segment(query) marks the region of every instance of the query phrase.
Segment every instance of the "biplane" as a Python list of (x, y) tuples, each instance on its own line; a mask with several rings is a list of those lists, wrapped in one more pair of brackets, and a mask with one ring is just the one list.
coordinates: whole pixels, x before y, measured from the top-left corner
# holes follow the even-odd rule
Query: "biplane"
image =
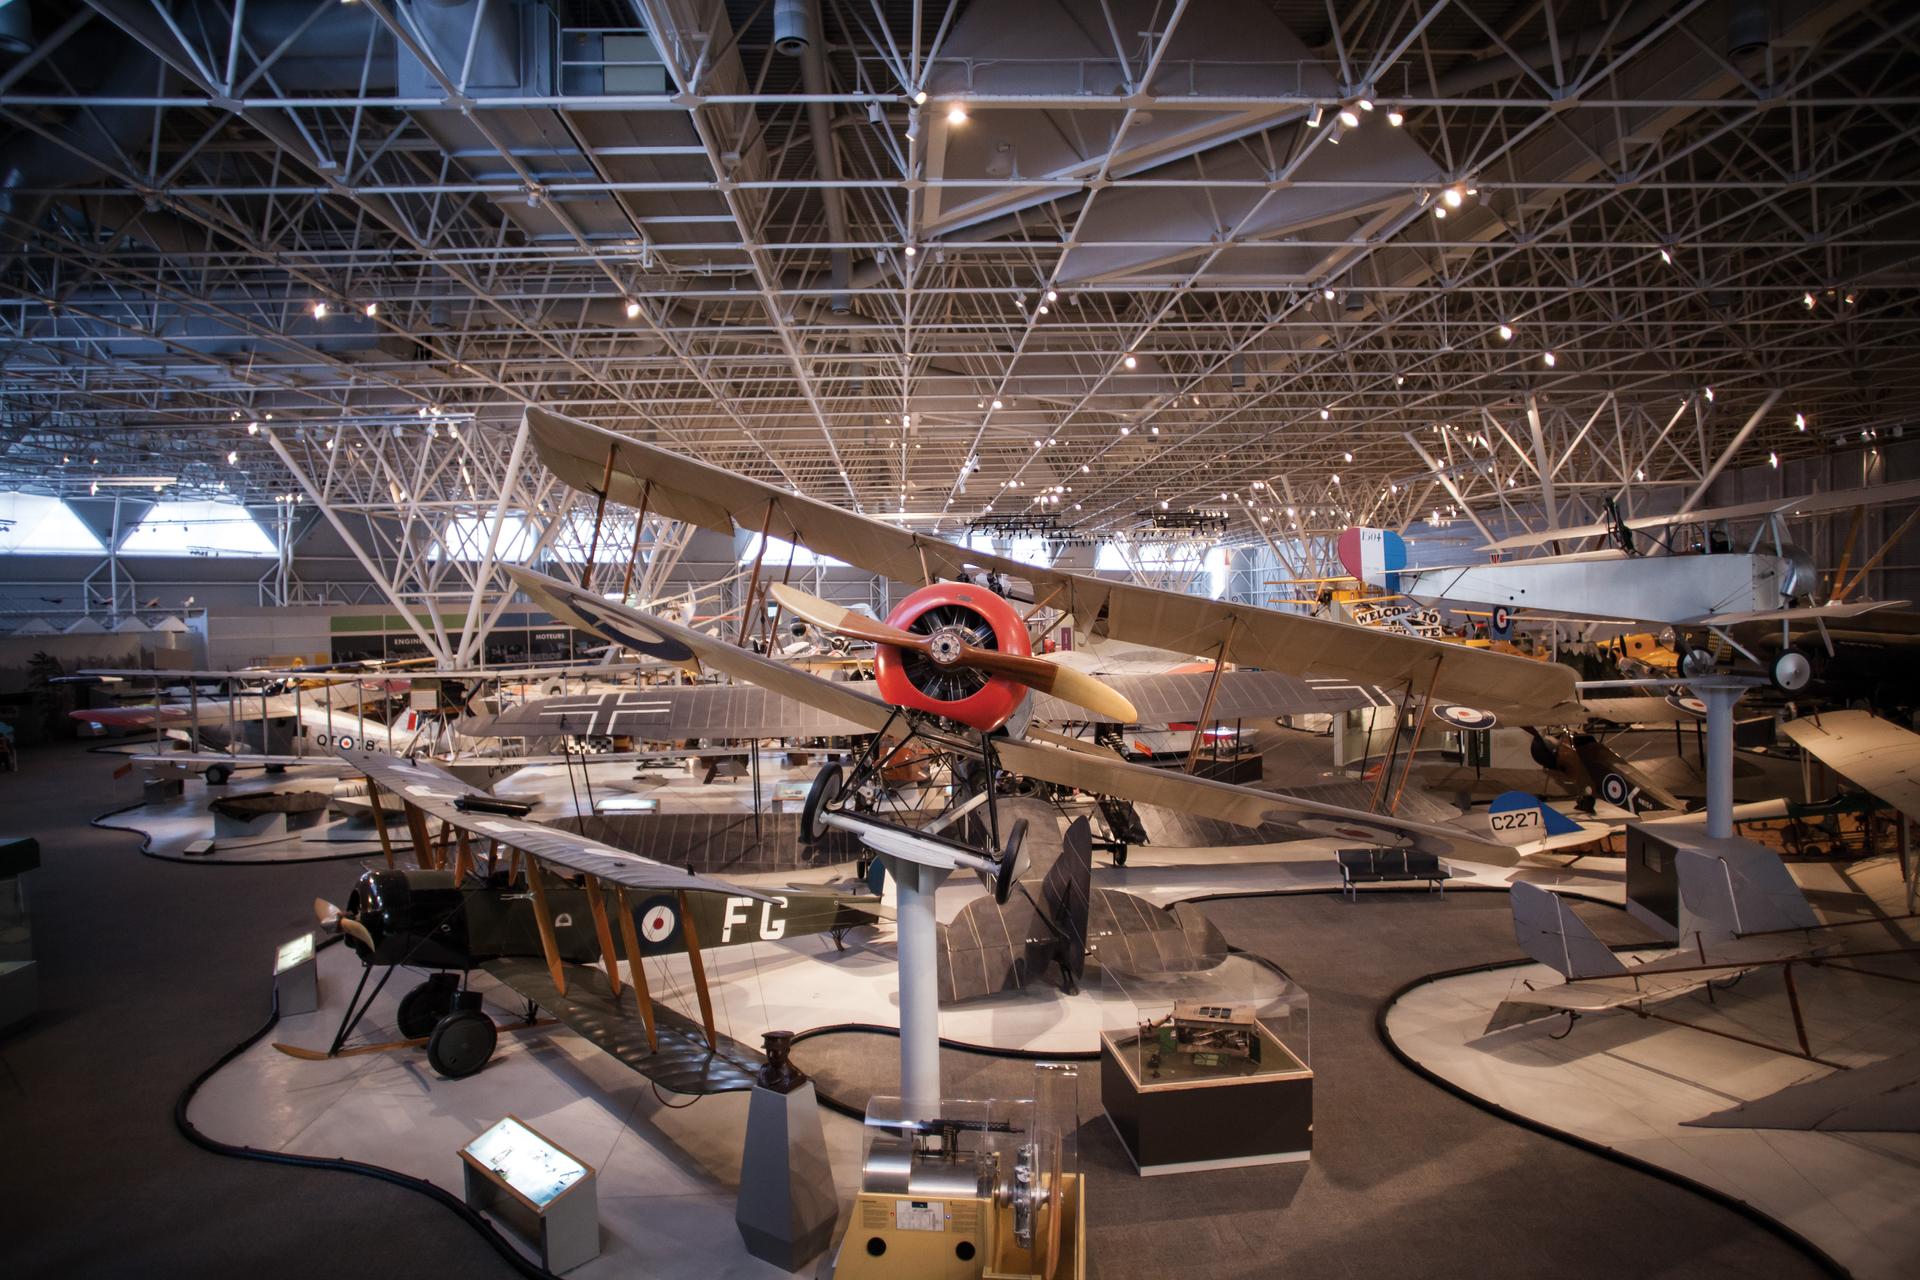
[[(473, 1074), (492, 1056), (500, 1030), (466, 981), (475, 970), (485, 972), (527, 1000), (527, 1026), (541, 1008), (633, 1069), (673, 1092), (702, 1093), (748, 1088), (761, 1063), (757, 1052), (718, 1033), (701, 950), (826, 932), (840, 944), (849, 930), (878, 919), (879, 897), (866, 891), (791, 888), (771, 893), (692, 872), (574, 833), (526, 821), (525, 806), (470, 787), (437, 766), (379, 753), (342, 751), (342, 760), (367, 778), (376, 828), (388, 866), (362, 874), (344, 908), (315, 902), (322, 926), (340, 932), (363, 966), (359, 982), (327, 1050), (276, 1045), (290, 1055), (309, 1059), (423, 1046), (434, 1070), (451, 1079)], [(399, 1041), (350, 1047), (347, 1042), (392, 975), (401, 968), (432, 971), (399, 1001)], [(697, 1022), (657, 1002), (649, 991), (644, 960), (685, 953), (700, 1013)], [(400, 869), (381, 794), (398, 797), (417, 867)], [(368, 992), (375, 969), (385, 970)]]

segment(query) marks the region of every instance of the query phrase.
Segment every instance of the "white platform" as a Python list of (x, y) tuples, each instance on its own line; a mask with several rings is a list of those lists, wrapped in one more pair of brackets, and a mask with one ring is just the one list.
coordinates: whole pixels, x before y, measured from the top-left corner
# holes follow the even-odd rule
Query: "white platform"
[[(1711, 1186), (1792, 1228), (1864, 1280), (1903, 1280), (1920, 1272), (1920, 1135), (1694, 1128), (1681, 1123), (1829, 1072), (1814, 1063), (1697, 1030), (1619, 1012), (1582, 1018), (1564, 1040), (1550, 1039), (1567, 1027), (1563, 1017), (1482, 1035), (1492, 1011), (1519, 981), (1557, 982), (1546, 967), (1526, 964), (1417, 986), (1390, 1009), (1385, 1028), (1393, 1043), (1431, 1073), (1509, 1111)], [(1920, 984), (1872, 978), (1832, 968), (1795, 967), (1794, 975), (1814, 1054), (1847, 1065), (1865, 1065), (1920, 1046)], [(1683, 997), (1655, 1008), (1673, 1017), (1773, 1044), (1793, 1046), (1795, 1034), (1780, 974), (1752, 972), (1730, 991)], [(1866, 964), (1911, 979), (1920, 975), (1913, 958), (1882, 957)], [(1833, 869), (1815, 867), (1811, 878), (1832, 879)]]
[[(568, 1274), (581, 1280), (631, 1275), (691, 1280), (773, 1277), (787, 1274), (748, 1255), (732, 1219), (749, 1096), (744, 1092), (690, 1100), (656, 1093), (646, 1080), (563, 1027), (503, 1036), (495, 1059), (476, 1076), (453, 1082), (436, 1077), (420, 1049), (317, 1062), (297, 1060), (271, 1048), (272, 1040), (325, 1049), (358, 976), (358, 963), (343, 945), (321, 952), (321, 1011), (283, 1019), (273, 1033), (212, 1077), (194, 1100), (189, 1118), (209, 1136), (228, 1142), (316, 1156), (353, 1158), (431, 1181), (458, 1197), (462, 1182), (459, 1147), (510, 1112), (594, 1167), (599, 1177), (602, 1256)], [(823, 1122), (844, 1220), (860, 1175), (861, 1125), (823, 1108)], [(394, 1012), (412, 974), (397, 973), (355, 1035), (358, 1042), (394, 1038)], [(519, 1015), (518, 999), (476, 973), (475, 988), (493, 988), (488, 1009), (502, 1022)]]

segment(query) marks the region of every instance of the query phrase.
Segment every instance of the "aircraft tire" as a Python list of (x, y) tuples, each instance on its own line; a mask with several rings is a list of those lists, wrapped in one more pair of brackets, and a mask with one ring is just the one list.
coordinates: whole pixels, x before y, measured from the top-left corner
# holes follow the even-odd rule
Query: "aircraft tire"
[(810, 844), (818, 843), (825, 835), (828, 829), (820, 820), (820, 815), (841, 796), (843, 781), (843, 767), (837, 763), (824, 766), (814, 779), (802, 810), (800, 835), (803, 842)]
[(477, 1009), (466, 1008), (449, 1013), (436, 1024), (429, 1038), (427, 1048), (429, 1064), (442, 1077), (450, 1079), (464, 1078), (480, 1071), (492, 1055), (497, 1044), (498, 1032), (490, 1016)]
[(205, 772), (205, 780), (208, 786), (223, 786), (227, 784), (231, 776), (231, 767), (224, 765), (210, 765)]
[(397, 1024), (401, 1037), (411, 1039), (431, 1035), (438, 1023), (454, 1010), (459, 983), (452, 973), (433, 974), (405, 994), (400, 1001), (397, 1014)]
[(1128, 853), (1128, 846), (1124, 843), (1118, 845), (1111, 853), (1113, 865), (1117, 867), (1124, 867), (1127, 861)]

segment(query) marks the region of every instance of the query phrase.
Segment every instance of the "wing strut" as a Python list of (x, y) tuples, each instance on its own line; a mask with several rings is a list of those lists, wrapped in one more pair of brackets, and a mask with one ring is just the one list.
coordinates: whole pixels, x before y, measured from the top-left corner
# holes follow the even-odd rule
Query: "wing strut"
[(658, 1051), (658, 1043), (653, 1006), (643, 964), (643, 954), (636, 931), (633, 913), (624, 886), (615, 886), (615, 897), (623, 944), (628, 963), (631, 981), (645, 1029), (650, 1049)]
[(590, 912), (602, 954), (605, 960), (612, 995), (617, 1001), (621, 988), (618, 960), (606, 910), (604, 892), (597, 877), (587, 872), (583, 877), (583, 886), (587, 893)]
[(437, 870), (438, 866), (433, 843), (424, 811), (410, 802), (403, 802), (406, 822), (414, 845), (417, 864), (423, 870)]
[(465, 827), (458, 829), (454, 874), (456, 884), (463, 882), (475, 869), (469, 833)]
[(1216, 657), (1215, 667), (1206, 692), (1185, 766), (1185, 772), (1191, 774), (1195, 771), (1208, 724), (1214, 708), (1218, 691), (1234, 632), (1238, 624), (1238, 618), (1230, 618), (1227, 630), (1221, 641)]
[(534, 898), (536, 922), (542, 947), (552, 980), (559, 995), (564, 996), (567, 988), (564, 969), (558, 948), (553, 919), (546, 887), (544, 874), (538, 859), (528, 854), (526, 861), (529, 884)]
[(710, 1049), (717, 1048), (717, 1039), (710, 993), (704, 967), (695, 920), (690, 910), (686, 891), (675, 891), (684, 933), (691, 973), (695, 986), (706, 1038)]
[(382, 793), (377, 783), (369, 775), (367, 779), (368, 797), (372, 807), (372, 818), (389, 869), (395, 868), (396, 863), (389, 831), (387, 827), (385, 815), (381, 801)]

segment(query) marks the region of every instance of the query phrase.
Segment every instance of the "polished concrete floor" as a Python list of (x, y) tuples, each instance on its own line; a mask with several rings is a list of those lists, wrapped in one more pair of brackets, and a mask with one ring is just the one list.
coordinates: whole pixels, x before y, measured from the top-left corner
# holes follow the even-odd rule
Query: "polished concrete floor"
[[(264, 1018), (273, 945), (307, 925), (311, 898), (344, 892), (343, 865), (193, 867), (138, 856), (138, 837), (88, 827), (89, 817), (137, 797), (137, 778), (112, 780), (113, 759), (65, 748), (27, 753), (23, 773), (0, 776), (7, 831), (40, 836), (45, 865), (30, 881), (43, 984), (42, 1017), (0, 1040), (0, 1126), (13, 1158), (0, 1163), (0, 1202), (7, 1205), (6, 1273), (35, 1276), (192, 1275), (512, 1274), (472, 1230), (421, 1196), (363, 1178), (229, 1160), (197, 1150), (173, 1129), (170, 1110), (182, 1086)], [(1514, 954), (1504, 895), (1407, 893), (1344, 902), (1331, 894), (1213, 902), (1206, 908), (1234, 943), (1283, 963), (1313, 994), (1312, 1059), (1317, 1078), (1315, 1157), (1310, 1165), (1137, 1180), (1103, 1122), (1083, 1126), (1081, 1152), (1090, 1172), (1091, 1274), (1187, 1276), (1816, 1275), (1806, 1259), (1741, 1217), (1685, 1191), (1498, 1120), (1405, 1071), (1381, 1047), (1372, 1024), (1379, 1003), (1404, 981), (1435, 970)], [(809, 1041), (823, 1085), (867, 1062), (861, 1085), (882, 1092), (893, 1053)], [(1609, 940), (1635, 936), (1619, 912), (1582, 908)]]

